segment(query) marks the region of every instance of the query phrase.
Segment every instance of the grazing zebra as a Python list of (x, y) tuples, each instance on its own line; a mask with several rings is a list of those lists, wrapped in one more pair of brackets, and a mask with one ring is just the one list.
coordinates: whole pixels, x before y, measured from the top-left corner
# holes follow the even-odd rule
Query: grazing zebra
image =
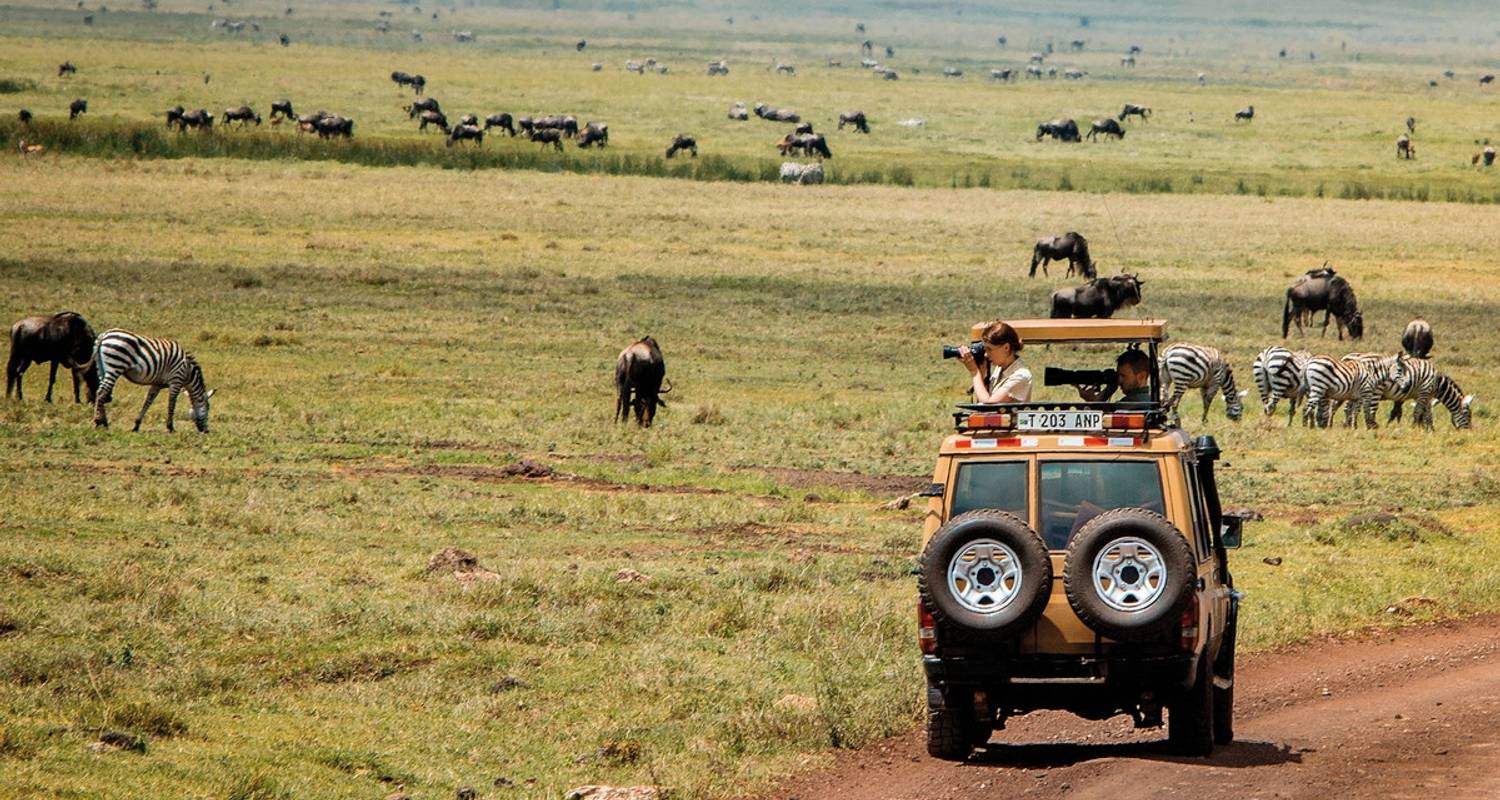
[(1252, 370), (1264, 409), (1267, 416), (1273, 414), (1279, 401), (1284, 398), (1288, 400), (1289, 406), (1288, 425), (1295, 419), (1298, 402), (1306, 396), (1303, 378), (1307, 362), (1312, 356), (1306, 351), (1292, 351), (1279, 346), (1271, 346), (1262, 351), (1252, 364)]
[(1242, 399), (1249, 391), (1237, 391), (1231, 369), (1218, 349), (1206, 346), (1181, 343), (1169, 346), (1161, 356), (1159, 368), (1165, 389), (1172, 388), (1167, 407), (1175, 409), (1188, 388), (1200, 388), (1203, 401), (1202, 421), (1206, 421), (1215, 393), (1222, 391), (1227, 406), (1226, 413), (1230, 420), (1239, 421), (1243, 412)]
[(1431, 412), (1436, 386), (1437, 373), (1428, 359), (1411, 357), (1404, 360), (1405, 370), (1402, 381), (1385, 384), (1381, 388), (1377, 400), (1389, 400), (1394, 402), (1387, 424), (1400, 420), (1402, 406), (1409, 400), (1415, 402), (1413, 417), (1414, 423), (1419, 424), (1430, 430), (1432, 426), (1432, 416)]
[(1357, 427), (1356, 413), (1363, 411), (1367, 429), (1376, 429), (1375, 406), (1385, 384), (1404, 381), (1406, 355), (1352, 354), (1340, 360), (1325, 356), (1316, 356), (1309, 360), (1304, 376), (1307, 396), (1304, 419), (1313, 418), (1318, 427), (1329, 427), (1335, 405), (1345, 403), (1345, 427)]
[(167, 430), (173, 432), (176, 402), (180, 391), (188, 391), (192, 404), (191, 417), (200, 432), (208, 432), (209, 400), (214, 391), (205, 389), (202, 371), (196, 360), (175, 341), (142, 336), (120, 329), (111, 329), (99, 336), (94, 351), (100, 382), (96, 400), (95, 424), (99, 427), (109, 427), (105, 405), (112, 400), (112, 389), (122, 376), (134, 383), (149, 386), (145, 401), (132, 429), (138, 431), (147, 411), (162, 388), (168, 388)]
[[(1452, 378), (1438, 371), (1434, 376), (1434, 389), (1432, 399), (1429, 403), (1429, 415), (1431, 406), (1441, 403), (1449, 410), (1452, 424), (1458, 429), (1468, 429), (1472, 426), (1471, 414), (1474, 395), (1463, 395), (1462, 390)], [(1401, 403), (1393, 407), (1391, 420), (1401, 419)]]

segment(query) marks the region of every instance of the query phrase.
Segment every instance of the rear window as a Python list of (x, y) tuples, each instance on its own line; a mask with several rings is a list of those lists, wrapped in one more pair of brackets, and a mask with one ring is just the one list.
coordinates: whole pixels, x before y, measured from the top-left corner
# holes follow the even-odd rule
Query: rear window
[(951, 517), (974, 509), (997, 509), (1010, 512), (1024, 520), (1028, 520), (1027, 502), (1028, 492), (1027, 461), (1003, 461), (960, 464), (952, 494)]
[(1165, 510), (1159, 469), (1156, 461), (1044, 461), (1040, 463), (1041, 534), (1049, 549), (1064, 549), (1072, 535), (1088, 521), (1102, 512), (1121, 507), (1140, 507), (1162, 514)]

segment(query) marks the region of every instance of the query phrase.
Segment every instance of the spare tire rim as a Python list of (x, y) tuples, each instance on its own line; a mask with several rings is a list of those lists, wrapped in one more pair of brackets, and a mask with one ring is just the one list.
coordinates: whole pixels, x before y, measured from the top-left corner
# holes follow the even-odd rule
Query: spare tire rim
[(1022, 591), (1022, 572), (1020, 559), (1014, 550), (996, 540), (987, 538), (972, 541), (963, 546), (951, 559), (946, 572), (949, 591), (959, 605), (968, 611), (981, 614), (994, 614), (1006, 609)]
[(1095, 592), (1106, 605), (1113, 609), (1124, 612), (1138, 612), (1150, 606), (1165, 593), (1167, 581), (1167, 572), (1163, 556), (1153, 545), (1137, 537), (1124, 537), (1110, 542), (1095, 558), (1092, 573)]

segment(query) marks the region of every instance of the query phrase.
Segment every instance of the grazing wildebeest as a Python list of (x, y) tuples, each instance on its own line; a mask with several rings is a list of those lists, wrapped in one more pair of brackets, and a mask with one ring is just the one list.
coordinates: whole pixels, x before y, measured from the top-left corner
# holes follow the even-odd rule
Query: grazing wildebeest
[(33, 363), (51, 362), (51, 367), (45, 401), (51, 402), (59, 363), (72, 371), (75, 401), (80, 403), (80, 381), (88, 386), (88, 401), (93, 402), (98, 385), (98, 376), (92, 356), (96, 334), (84, 318), (75, 312), (65, 311), (54, 315), (37, 315), (25, 317), (13, 324), (11, 331), (11, 349), (6, 373), (7, 379), (6, 398), (10, 397), (13, 388), (17, 400), (23, 400), (22, 388), (24, 371)]
[(83, 23), (87, 26), (92, 26), (94, 21), (94, 15), (90, 14), (83, 17)]
[(783, 183), (795, 183), (804, 185), (811, 184), (821, 184), (824, 180), (824, 171), (821, 163), (817, 162), (802, 164), (794, 162), (784, 162), (780, 169), (780, 178)]
[(351, 119), (332, 114), (321, 117), (315, 124), (316, 131), (321, 138), (328, 138), (336, 136), (347, 138), (352, 138), (352, 130), (355, 122)]
[(1040, 67), (1034, 64), (1026, 66), (1025, 72), (1028, 78), (1033, 78), (1040, 79), (1043, 73)]
[(759, 117), (768, 121), (778, 122), (801, 123), (801, 117), (794, 109), (777, 109), (770, 107), (763, 103), (757, 103), (754, 107), (754, 113)]
[(444, 134), (450, 133), (450, 127), (445, 115), (437, 111), (423, 111), (420, 116), (419, 131), (425, 131), (429, 125), (434, 125), (440, 129)]
[(331, 116), (327, 111), (320, 110), (311, 114), (301, 115), (296, 117), (299, 132), (308, 133), (315, 133), (318, 129), (318, 122), (324, 118)]
[(533, 129), (529, 136), (530, 140), (541, 144), (544, 151), (549, 144), (555, 147), (560, 153), (563, 149), (561, 132), (556, 129)]
[(548, 116), (534, 118), (532, 122), (533, 128), (539, 130), (551, 129), (559, 131), (564, 138), (574, 138), (578, 132), (578, 126), (576, 117), (569, 115), (550, 115)]
[(794, 64), (782, 63), (779, 62), (774, 65), (774, 70), (776, 73), (791, 76), (795, 76), (797, 72), (797, 68)]
[(812, 122), (803, 122), (797, 124), (794, 129), (793, 133), (797, 135), (812, 134), (814, 131)]
[(1065, 142), (1078, 142), (1082, 140), (1076, 122), (1070, 118), (1062, 118), (1039, 124), (1037, 131), (1036, 138), (1039, 142), (1046, 136), (1050, 136), (1057, 140)]
[(476, 114), (468, 113), (460, 116), (455, 124), (459, 125), (478, 126), (480, 121)]
[(1123, 274), (1113, 277), (1095, 279), (1080, 287), (1060, 289), (1053, 293), (1050, 317), (1055, 318), (1110, 318), (1115, 311), (1138, 304), (1141, 300), (1141, 289), (1143, 282), (1136, 275)]
[(1473, 158), (1472, 163), (1476, 165), (1482, 162), (1485, 167), (1489, 167), (1493, 165), (1496, 157), (1496, 149), (1492, 146), (1486, 146), (1481, 153), (1477, 153)]
[(241, 128), (247, 123), (253, 121), (256, 126), (261, 125), (262, 120), (261, 116), (248, 106), (243, 105), (239, 107), (226, 109), (223, 114), (222, 118), (225, 123), (239, 121)]
[(408, 114), (410, 119), (416, 119), (422, 112), (429, 111), (441, 112), (440, 104), (436, 98), (432, 97), (425, 97), (416, 100), (411, 104), (404, 107)]
[(1253, 120), (1255, 114), (1254, 105), (1250, 105), (1245, 108), (1240, 110), (1235, 113), (1235, 119), (1237, 122), (1242, 120), (1247, 121)]
[(1427, 359), (1434, 343), (1432, 328), (1428, 322), (1421, 318), (1417, 318), (1408, 323), (1402, 335), (1401, 342), (1403, 350), (1412, 357)]
[(283, 47), (288, 47), (290, 44), (290, 38), (287, 34), (283, 33), (278, 36), (279, 43)]
[(578, 147), (586, 149), (596, 144), (602, 148), (607, 146), (609, 137), (607, 123), (590, 121), (583, 127), (576, 141)]
[(893, 46), (887, 45), (884, 49), (887, 58), (893, 58), (895, 53)]
[(1077, 52), (1082, 51), (1085, 46), (1085, 40), (1072, 40), (1070, 44), (1072, 51)]
[(662, 386), (665, 379), (665, 363), (660, 349), (654, 338), (647, 336), (623, 350), (618, 357), (615, 374), (615, 383), (617, 395), (616, 421), (628, 422), (633, 411), (638, 426), (651, 427), (657, 407), (667, 405), (660, 396), (671, 391), (670, 382), (664, 390)]
[(733, 105), (727, 112), (727, 118), (732, 120), (741, 121), (747, 120), (749, 116), (749, 112), (744, 103), (740, 102)]
[(961, 78), (963, 75), (963, 71), (953, 67), (945, 67), (942, 71), (943, 76), (946, 78)]
[(729, 74), (729, 68), (726, 61), (721, 59), (707, 62), (707, 75), (712, 76), (720, 76)]
[(1410, 159), (1414, 157), (1414, 149), (1408, 134), (1401, 134), (1396, 141), (1396, 155), (1398, 159), (1401, 158)]
[(1085, 136), (1090, 139), (1094, 139), (1098, 134), (1113, 135), (1120, 139), (1124, 139), (1125, 131), (1118, 121), (1113, 118), (1106, 118), (1104, 119), (1096, 120), (1092, 123), (1090, 132)]
[(517, 131), (511, 114), (502, 112), (487, 116), (484, 123), (484, 128), (487, 132), (491, 127), (497, 127), (503, 129), (512, 137), (517, 136)]
[(838, 125), (838, 129), (842, 130), (846, 124), (853, 126), (855, 130), (862, 133), (869, 134), (870, 130), (868, 125), (866, 116), (863, 111), (840, 112)]
[(270, 118), (273, 122), (282, 118), (289, 118), (296, 117), (291, 100), (274, 101), (271, 105)]
[(694, 137), (685, 133), (676, 135), (665, 152), (665, 158), (673, 158), (677, 152), (685, 150), (690, 152), (691, 157), (697, 158), (697, 145)]
[(1009, 81), (1015, 80), (1015, 70), (1010, 68), (1003, 69), (992, 69), (991, 76), (992, 80)]
[(1330, 317), (1335, 317), (1340, 341), (1346, 328), (1353, 339), (1361, 339), (1363, 333), (1362, 314), (1359, 310), (1355, 293), (1347, 281), (1331, 269), (1312, 270), (1299, 277), (1287, 291), (1283, 317), (1283, 338), (1288, 337), (1291, 324), (1294, 320), (1301, 334), (1305, 318), (1310, 325), (1313, 313), (1320, 310), (1325, 312), (1321, 333), (1325, 336)]
[(76, 67), (71, 61), (66, 61), (58, 66), (58, 77), (62, 77), (66, 75), (76, 74), (77, 69)]
[(1131, 103), (1125, 103), (1118, 117), (1118, 121), (1123, 122), (1130, 116), (1139, 116), (1144, 121), (1150, 117), (1152, 110), (1148, 107)]
[(210, 130), (215, 122), (215, 116), (203, 108), (191, 111), (186, 111), (179, 116), (177, 121), (179, 132), (192, 128), (200, 130)]
[(794, 151), (800, 150), (806, 157), (816, 154), (822, 158), (831, 158), (831, 152), (828, 147), (824, 136), (820, 134), (788, 134), (777, 146), (783, 156), (789, 155)]
[(182, 105), (176, 105), (165, 112), (166, 126), (170, 128), (174, 125), (180, 124), (181, 117), (186, 110)]
[(469, 124), (459, 124), (452, 128), (446, 143), (447, 147), (452, 147), (454, 143), (464, 140), (472, 140), (478, 145), (482, 145), (484, 133), (483, 129), (475, 125)]
[(1001, 35), (996, 37), (997, 46), (1003, 48), (1008, 44), (1008, 39), (1006, 35)]
[(1413, 116), (1409, 116), (1405, 122), (1407, 129), (1408, 133), (1414, 135), (1415, 129), (1416, 120)]
[(1075, 69), (1069, 69), (1064, 72), (1064, 77), (1071, 80), (1078, 80), (1088, 75), (1087, 71)]
[(72, 101), (69, 107), (69, 120), (75, 120), (78, 116), (87, 112), (88, 105), (86, 99), (79, 98)]
[(1491, 83), (1495, 80), (1495, 75), (1491, 74), (1486, 74), (1479, 79), (1479, 83), (1481, 86)]
[(580, 52), (586, 48), (587, 44), (586, 40), (580, 40), (575, 44), (576, 51)]
[(1076, 271), (1085, 278), (1094, 279), (1097, 274), (1096, 266), (1090, 255), (1086, 238), (1077, 232), (1071, 231), (1059, 236), (1046, 237), (1037, 240), (1034, 246), (1033, 256), (1028, 277), (1034, 277), (1038, 265), (1047, 275), (1047, 265), (1053, 260), (1067, 260), (1069, 264), (1066, 276), (1072, 276)]
[(522, 116), (515, 119), (515, 123), (520, 133), (528, 136), (536, 130), (533, 119), (528, 116)]
[(29, 125), (33, 118), (33, 114), (27, 109), (19, 109), (18, 116), (18, 121), (24, 125)]

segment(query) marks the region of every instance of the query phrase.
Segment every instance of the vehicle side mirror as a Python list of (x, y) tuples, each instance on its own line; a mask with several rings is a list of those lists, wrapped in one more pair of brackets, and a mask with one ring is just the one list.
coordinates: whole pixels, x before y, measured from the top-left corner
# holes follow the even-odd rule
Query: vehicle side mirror
[(1225, 515), (1222, 520), (1220, 536), (1220, 541), (1224, 547), (1237, 549), (1241, 547), (1244, 518)]

